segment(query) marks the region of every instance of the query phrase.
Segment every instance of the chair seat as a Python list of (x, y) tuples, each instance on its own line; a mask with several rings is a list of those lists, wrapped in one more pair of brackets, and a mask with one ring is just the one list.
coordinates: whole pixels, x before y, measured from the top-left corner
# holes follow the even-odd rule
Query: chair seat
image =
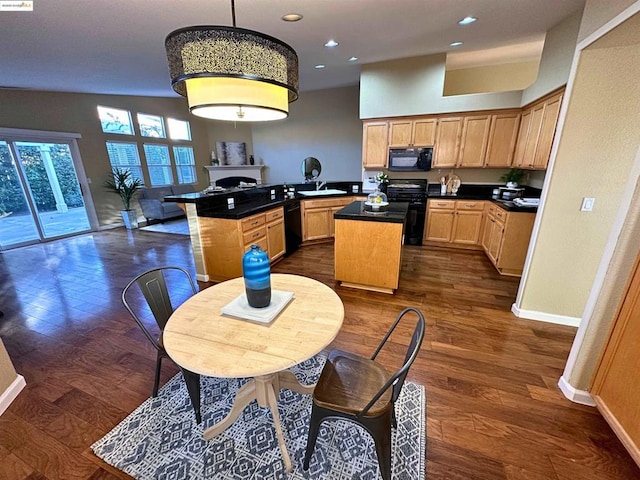
[[(317, 406), (328, 409), (341, 411), (348, 414), (355, 415), (360, 412), (387, 381), (390, 377), (389, 373), (381, 365), (370, 359), (340, 350), (334, 350), (330, 352), (313, 394), (313, 401)], [(388, 389), (367, 412), (366, 417), (378, 417), (392, 408), (392, 389)]]

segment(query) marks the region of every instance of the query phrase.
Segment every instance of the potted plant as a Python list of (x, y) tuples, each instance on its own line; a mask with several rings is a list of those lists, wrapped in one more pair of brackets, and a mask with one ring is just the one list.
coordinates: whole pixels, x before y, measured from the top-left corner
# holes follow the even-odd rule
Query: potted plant
[(523, 179), (526, 174), (525, 170), (517, 169), (512, 168), (506, 173), (500, 177), (500, 180), (505, 181), (508, 188), (517, 188), (519, 182)]
[(104, 182), (105, 188), (119, 195), (123, 203), (124, 208), (121, 212), (124, 223), (127, 229), (133, 229), (138, 227), (137, 217), (137, 213), (135, 209), (131, 209), (130, 203), (134, 196), (144, 184), (141, 179), (133, 177), (130, 170), (116, 167), (112, 170), (110, 178)]
[(389, 181), (388, 175), (382, 172), (375, 177), (375, 179), (378, 184), (378, 190), (382, 192), (386, 193), (387, 185)]

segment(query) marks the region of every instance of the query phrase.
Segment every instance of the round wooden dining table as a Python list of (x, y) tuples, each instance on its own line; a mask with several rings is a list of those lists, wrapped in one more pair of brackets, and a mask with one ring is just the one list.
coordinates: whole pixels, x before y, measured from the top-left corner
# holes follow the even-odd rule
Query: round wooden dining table
[(226, 378), (252, 378), (239, 389), (229, 414), (222, 420), (204, 431), (203, 437), (208, 440), (219, 434), (234, 422), (248, 404), (257, 399), (259, 406), (269, 408), (272, 414), (277, 437), (286, 470), (292, 472), (292, 464), (286, 448), (277, 407), (277, 400), (280, 388), (287, 388), (302, 394), (312, 394), (315, 385), (301, 385), (289, 368), (316, 355), (332, 342), (340, 330), (344, 317), (344, 308), (341, 300), (331, 288), (320, 282), (303, 276), (283, 274), (271, 274), (271, 290), (293, 292), (293, 298), (271, 323), (262, 323), (223, 315), (220, 310), (245, 292), (244, 281), (241, 277), (210, 286), (191, 297), (175, 310), (164, 328), (163, 342), (168, 355), (181, 367), (201, 375)]

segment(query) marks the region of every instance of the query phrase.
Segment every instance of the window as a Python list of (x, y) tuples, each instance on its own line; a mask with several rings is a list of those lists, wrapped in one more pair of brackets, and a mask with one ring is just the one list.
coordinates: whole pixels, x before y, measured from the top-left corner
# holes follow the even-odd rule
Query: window
[(167, 121), (168, 125), (169, 135), (172, 140), (191, 140), (191, 135), (189, 122), (187, 121), (178, 120), (169, 118)]
[(130, 111), (99, 106), (97, 108), (103, 132), (106, 133), (130, 135), (134, 135), (133, 124)]
[(171, 169), (171, 164), (169, 156), (169, 150), (167, 145), (153, 144), (144, 144), (144, 149), (151, 185), (156, 186), (169, 185), (173, 184), (173, 177)]
[(106, 141), (106, 145), (111, 165), (115, 168), (115, 167), (127, 169), (131, 171), (133, 178), (138, 178), (144, 181), (140, 160), (138, 152), (138, 148), (136, 143), (115, 142)]
[(194, 154), (192, 147), (180, 146), (173, 146), (173, 153), (176, 165), (178, 180), (179, 184), (197, 183)]
[(166, 138), (163, 118), (160, 116), (138, 113), (137, 118), (141, 136), (159, 138)]

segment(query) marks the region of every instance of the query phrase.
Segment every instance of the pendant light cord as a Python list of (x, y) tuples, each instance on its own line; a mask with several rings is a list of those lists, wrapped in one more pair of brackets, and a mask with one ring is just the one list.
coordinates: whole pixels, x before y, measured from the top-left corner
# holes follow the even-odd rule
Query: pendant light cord
[(236, 24), (235, 5), (235, 0), (231, 0), (231, 4), (232, 20), (233, 27), (236, 28)]

